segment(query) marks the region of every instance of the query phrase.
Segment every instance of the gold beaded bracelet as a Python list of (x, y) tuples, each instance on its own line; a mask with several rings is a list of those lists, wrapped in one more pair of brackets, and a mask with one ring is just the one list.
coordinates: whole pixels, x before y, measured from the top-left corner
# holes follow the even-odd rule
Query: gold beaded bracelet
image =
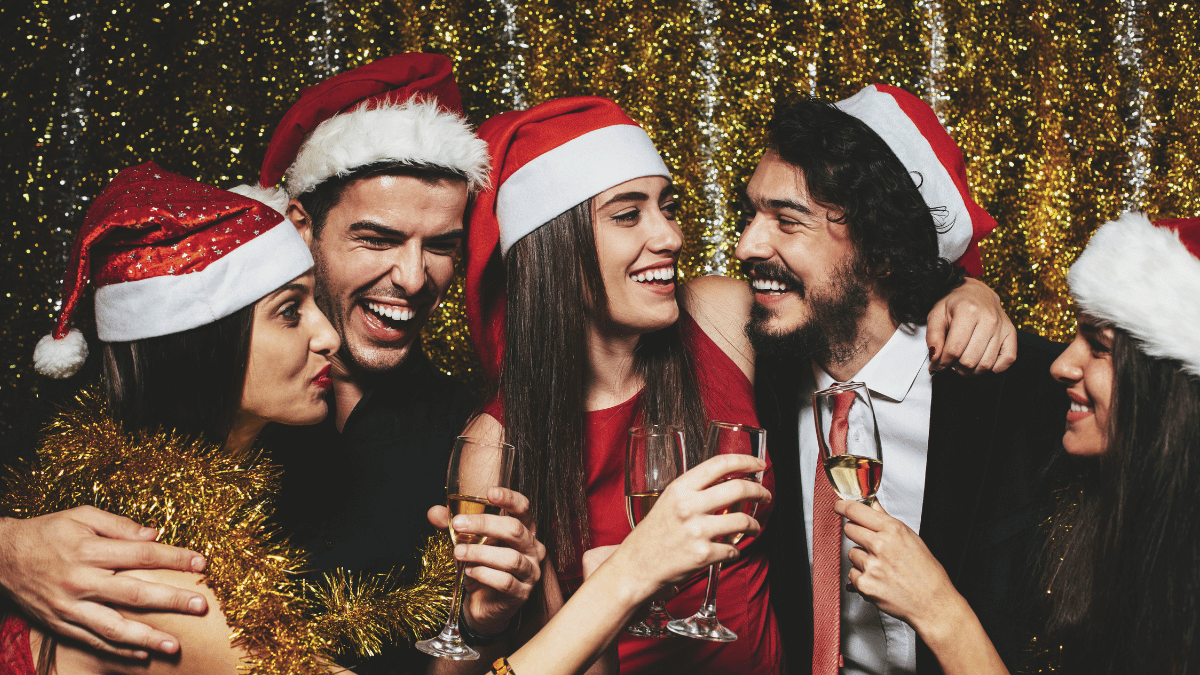
[(492, 671), (493, 675), (516, 675), (515, 671), (509, 664), (506, 657), (502, 657), (494, 661)]

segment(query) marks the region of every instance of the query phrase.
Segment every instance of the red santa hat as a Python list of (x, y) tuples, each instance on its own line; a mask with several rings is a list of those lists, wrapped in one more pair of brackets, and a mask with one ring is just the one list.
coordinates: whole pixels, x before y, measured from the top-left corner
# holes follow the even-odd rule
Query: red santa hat
[(598, 97), (577, 97), (551, 100), (524, 111), (505, 112), (482, 123), (477, 134), (486, 142), (492, 161), (494, 187), (481, 192), (471, 211), (466, 286), (468, 322), (486, 373), (497, 378), (503, 350), (504, 276), (502, 259), (514, 243), (575, 206), (616, 185), (644, 176), (672, 177), (647, 133), (612, 101)]
[(39, 342), (34, 352), (35, 367), (40, 373), (61, 379), (75, 373), (87, 357), (86, 344), (78, 331), (69, 324), (89, 281), (95, 286), (95, 319), (99, 338), (106, 342), (125, 342), (175, 333), (211, 323), (251, 304), (312, 267), (313, 259), (299, 232), (276, 211), (256, 201), (165, 171), (151, 162), (121, 171), (96, 199), (74, 241), (64, 279), (62, 308), (55, 330)]
[(973, 277), (983, 273), (977, 243), (996, 227), (996, 222), (970, 195), (963, 156), (960, 148), (945, 129), (930, 106), (904, 89), (874, 83), (847, 99), (833, 105), (863, 122), (881, 137), (906, 168), (911, 172), (927, 205), (931, 208), (946, 208), (945, 218), (939, 218), (939, 249), (941, 258), (957, 262)]
[(1200, 378), (1200, 218), (1164, 220), (1151, 223), (1144, 214), (1130, 212), (1101, 226), (1068, 272), (1068, 282), (1079, 311), (1124, 330), (1142, 343), (1142, 350), (1151, 357), (1181, 361), (1185, 371)]
[[(409, 53), (394, 55), (338, 75), (304, 91), (278, 125), (266, 152), (258, 186), (240, 186), (234, 190), (285, 211), (288, 200), (309, 191), (332, 176), (345, 174), (365, 165), (386, 161), (446, 168), (463, 175), (473, 193), (487, 183), (487, 146), (476, 137), (462, 115), (461, 101), (449, 59), (442, 55)], [(285, 193), (275, 186), (286, 175)]]

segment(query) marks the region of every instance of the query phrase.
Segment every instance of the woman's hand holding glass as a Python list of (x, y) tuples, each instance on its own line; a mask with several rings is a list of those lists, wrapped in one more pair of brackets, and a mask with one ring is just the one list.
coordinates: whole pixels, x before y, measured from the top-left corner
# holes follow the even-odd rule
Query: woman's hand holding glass
[(857, 545), (848, 552), (853, 567), (849, 570), (849, 581), (860, 594), (882, 610), (907, 622), (924, 636), (948, 630), (952, 632), (962, 610), (970, 611), (961, 595), (957, 592), (941, 564), (933, 556), (920, 537), (901, 521), (889, 515), (877, 501), (871, 507), (853, 500), (840, 500), (834, 506), (834, 511), (847, 519), (844, 528), (845, 536)]

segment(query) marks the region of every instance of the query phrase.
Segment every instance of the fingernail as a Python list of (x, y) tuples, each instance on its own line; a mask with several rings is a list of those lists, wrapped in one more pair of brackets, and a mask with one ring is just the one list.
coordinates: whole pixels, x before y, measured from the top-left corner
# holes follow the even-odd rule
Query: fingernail
[(149, 658), (149, 654), (144, 651), (135, 651), (133, 654), (133, 658), (136, 660), (145, 660)]
[(142, 538), (157, 538), (157, 530), (147, 527), (142, 527), (139, 531), (138, 536)]
[(188, 607), (190, 611), (198, 613), (204, 611), (205, 604), (203, 599), (199, 597), (194, 597), (188, 601)]
[(194, 556), (191, 560), (191, 568), (195, 571), (202, 571), (205, 567), (206, 563), (205, 559), (201, 556)]
[(458, 516), (454, 518), (454, 519), (452, 524), (456, 530), (462, 531), (468, 527), (469, 523), (468, 519), (463, 516)]
[(173, 641), (169, 640), (165, 640), (159, 643), (159, 650), (165, 653), (175, 653), (176, 645)]

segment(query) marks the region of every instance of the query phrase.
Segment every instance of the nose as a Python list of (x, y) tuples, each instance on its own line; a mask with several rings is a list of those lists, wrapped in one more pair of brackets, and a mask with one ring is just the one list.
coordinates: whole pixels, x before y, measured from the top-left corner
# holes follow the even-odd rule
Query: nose
[(655, 253), (671, 255), (677, 254), (681, 250), (683, 242), (683, 236), (677, 222), (670, 218), (659, 208), (655, 213), (653, 220), (654, 228), (651, 237), (647, 243), (648, 249)]
[(322, 312), (314, 306), (311, 314), (314, 318), (310, 340), (310, 351), (327, 356), (335, 354), (340, 347), (340, 339), (336, 331)]
[(1082, 335), (1078, 334), (1067, 348), (1051, 365), (1050, 372), (1055, 379), (1069, 387), (1082, 379), (1083, 375), (1083, 365), (1086, 361), (1090, 348)]
[(396, 249), (395, 256), (389, 275), (390, 282), (404, 293), (406, 297), (411, 297), (419, 293), (426, 283), (426, 270), (424, 262), (422, 243), (415, 236)]
[(761, 214), (756, 214), (743, 231), (740, 237), (735, 250), (735, 257), (741, 261), (745, 262), (753, 260), (766, 260), (773, 256), (773, 250), (770, 244), (766, 218)]

